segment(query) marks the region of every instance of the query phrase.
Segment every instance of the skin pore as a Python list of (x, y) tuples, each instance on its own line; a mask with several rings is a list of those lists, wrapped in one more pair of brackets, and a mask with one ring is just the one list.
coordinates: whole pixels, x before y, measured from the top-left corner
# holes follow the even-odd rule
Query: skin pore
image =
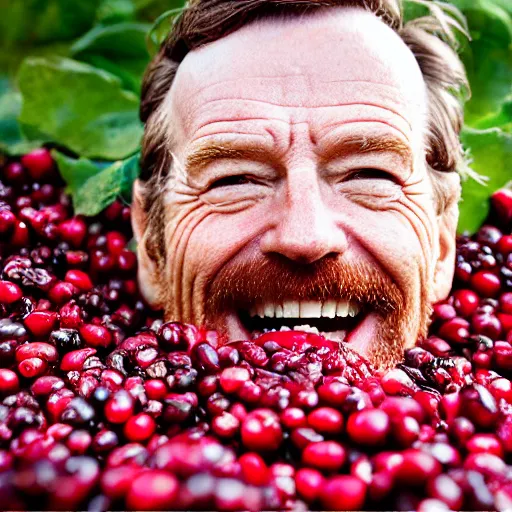
[[(166, 319), (195, 323), (219, 330), (228, 340), (248, 339), (254, 331), (280, 323), (279, 319), (259, 319), (257, 313), (275, 315), (279, 308), (292, 308), (293, 324), (316, 325), (331, 338), (343, 340), (382, 367), (396, 363), (404, 349), (427, 331), (431, 304), (446, 297), (451, 283), (455, 252), (456, 200), (450, 210), (438, 214), (430, 173), (425, 164), (424, 137), (428, 107), (424, 81), (414, 56), (397, 35), (373, 15), (359, 8), (333, 8), (300, 18), (260, 20), (188, 54), (179, 67), (175, 81), (162, 106), (168, 129), (173, 164), (164, 193), (166, 262), (164, 275), (159, 275), (143, 244), (139, 244), (140, 280), (147, 301), (164, 309)], [(135, 184), (134, 229), (138, 241), (149, 228), (141, 204), (141, 183)], [(358, 309), (354, 319), (339, 317), (318, 319), (321, 307), (341, 307)], [(303, 303), (311, 318), (296, 318)], [(458, 190), (453, 179), (453, 197)]]

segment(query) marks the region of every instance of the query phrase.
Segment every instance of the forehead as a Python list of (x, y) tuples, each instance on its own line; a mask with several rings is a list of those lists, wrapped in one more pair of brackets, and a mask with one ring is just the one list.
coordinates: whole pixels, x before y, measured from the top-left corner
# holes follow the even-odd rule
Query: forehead
[(323, 11), (299, 17), (258, 20), (221, 39), (189, 53), (178, 69), (177, 76), (165, 103), (176, 138), (193, 138), (201, 128), (219, 120), (228, 121), (243, 121), (247, 119), (273, 118), (294, 123), (309, 122), (320, 135), (340, 116), (341, 108), (351, 116), (382, 117), (380, 121), (391, 124), (410, 139), (415, 131), (422, 131), (426, 109), (426, 90), (422, 75), (415, 58), (397, 34), (374, 15), (361, 9), (347, 8), (330, 8)]

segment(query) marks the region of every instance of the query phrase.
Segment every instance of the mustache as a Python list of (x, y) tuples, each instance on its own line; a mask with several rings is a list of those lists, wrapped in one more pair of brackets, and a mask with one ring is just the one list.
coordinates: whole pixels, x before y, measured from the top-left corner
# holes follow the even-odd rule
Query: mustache
[(323, 301), (331, 299), (353, 301), (363, 306), (368, 306), (382, 314), (399, 313), (405, 308), (403, 293), (392, 279), (378, 268), (366, 262), (346, 262), (336, 255), (328, 255), (321, 259), (309, 264), (300, 264), (276, 254), (237, 261), (232, 261), (221, 269), (209, 285), (206, 296), (206, 310), (208, 315), (214, 315), (229, 309), (247, 309), (257, 302), (281, 302), (285, 300), (314, 300)]

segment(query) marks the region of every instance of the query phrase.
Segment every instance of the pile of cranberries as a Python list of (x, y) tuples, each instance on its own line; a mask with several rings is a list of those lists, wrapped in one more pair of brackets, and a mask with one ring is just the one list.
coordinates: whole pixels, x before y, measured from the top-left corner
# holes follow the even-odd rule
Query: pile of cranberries
[(451, 297), (434, 308), (431, 336), (406, 352), (403, 363), (385, 373), (377, 374), (363, 358), (318, 336), (294, 331), (266, 333), (258, 339), (219, 346), (215, 333), (176, 323), (165, 323), (141, 301), (136, 285), (136, 255), (126, 247), (131, 238), (129, 207), (116, 201), (93, 220), (75, 216), (49, 151), (41, 148), (15, 161), (3, 161), (0, 170), (0, 501), (3, 509), (102, 510), (115, 509), (164, 510), (360, 510), (499, 510), (512, 508), (512, 343), (512, 193), (504, 189), (493, 196), (493, 214), (476, 236), (459, 238), (456, 273)]

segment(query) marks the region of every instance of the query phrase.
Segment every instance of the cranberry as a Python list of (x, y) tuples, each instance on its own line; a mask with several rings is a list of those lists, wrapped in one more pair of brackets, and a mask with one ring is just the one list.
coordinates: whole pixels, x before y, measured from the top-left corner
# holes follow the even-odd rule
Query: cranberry
[(47, 180), (54, 177), (54, 162), (50, 152), (44, 148), (36, 149), (25, 155), (21, 159), (21, 164), (28, 172), (33, 180), (38, 182)]
[(86, 344), (93, 347), (100, 347), (107, 348), (112, 342), (112, 337), (108, 329), (100, 325), (86, 324), (80, 327), (79, 331)]
[(471, 285), (474, 290), (482, 296), (487, 297), (496, 297), (499, 293), (501, 286), (500, 279), (496, 275), (491, 272), (487, 271), (481, 271), (472, 276)]
[(8, 369), (0, 368), (0, 394), (5, 395), (11, 394), (17, 392), (19, 388), (19, 381), (18, 377), (16, 373)]
[(397, 479), (402, 483), (406, 485), (416, 486), (424, 483), (429, 479), (435, 477), (441, 473), (441, 465), (432, 455), (416, 449), (407, 449), (402, 454), (403, 458), (402, 463), (398, 466), (396, 474)]
[(156, 428), (156, 424), (153, 418), (147, 414), (141, 413), (128, 419), (124, 426), (124, 434), (127, 439), (132, 442), (140, 442), (149, 439), (154, 433)]
[(491, 203), (493, 208), (504, 225), (510, 223), (512, 219), (512, 191), (506, 188), (502, 188), (495, 192), (491, 197)]
[(390, 421), (386, 412), (378, 409), (370, 409), (358, 412), (351, 415), (347, 423), (347, 433), (352, 440), (359, 444), (372, 446), (382, 444), (385, 442), (390, 430)]
[(272, 411), (268, 409), (258, 409), (248, 414), (241, 427), (241, 435), (243, 444), (250, 450), (259, 451), (270, 451), (277, 450), (281, 443), (283, 438), (278, 416)]
[(457, 317), (445, 323), (440, 327), (438, 332), (441, 337), (453, 343), (463, 344), (466, 343), (466, 340), (470, 333), (469, 332), (470, 325), (468, 321), (462, 318)]
[(85, 272), (78, 270), (69, 270), (65, 276), (65, 281), (72, 284), (78, 289), (82, 291), (88, 291), (94, 287), (90, 278)]
[(341, 475), (329, 478), (322, 490), (320, 497), (322, 507), (326, 510), (362, 510), (366, 496), (366, 485), (359, 479), (355, 477), (347, 475)]
[(454, 292), (453, 296), (454, 300), (454, 304), (459, 314), (465, 317), (471, 316), (475, 311), (478, 306), (480, 300), (477, 294), (471, 290), (467, 289), (462, 289)]
[(28, 358), (19, 363), (18, 370), (21, 375), (26, 378), (35, 378), (40, 376), (46, 372), (48, 366), (46, 361), (42, 359), (35, 357), (31, 357), (33, 358)]
[(22, 291), (16, 284), (9, 281), (0, 281), (0, 303), (11, 304), (21, 299), (22, 295), (23, 295)]
[(10, 232), (14, 228), (16, 221), (16, 216), (10, 210), (4, 209), (0, 209), (0, 236)]
[(346, 459), (346, 451), (342, 445), (334, 441), (321, 441), (316, 443), (311, 443), (306, 446), (302, 454), (302, 461), (305, 465), (314, 467), (314, 468), (327, 471), (337, 471), (342, 467)]
[(230, 438), (234, 436), (239, 430), (240, 426), (240, 420), (233, 415), (227, 412), (223, 412), (222, 414), (216, 416), (212, 421), (212, 429), (215, 434), (221, 438)]
[(268, 468), (261, 456), (256, 453), (249, 452), (244, 454), (239, 458), (239, 462), (244, 480), (248, 483), (253, 485), (260, 486), (267, 484), (270, 476)]
[(239, 390), (243, 385), (246, 382), (250, 379), (250, 375), (248, 370), (244, 368), (233, 367), (231, 368), (227, 368), (223, 370), (220, 376), (220, 385), (223, 390), (227, 393), (233, 393)]
[(140, 468), (135, 466), (125, 465), (113, 468), (107, 468), (103, 473), (101, 477), (101, 489), (105, 495), (114, 500), (123, 498), (127, 493), (133, 481), (140, 472)]
[(59, 233), (61, 238), (75, 248), (79, 248), (83, 243), (87, 234), (87, 226), (84, 220), (77, 217), (72, 217), (74, 218), (66, 220), (59, 225)]
[(176, 478), (170, 473), (160, 470), (152, 469), (141, 473), (132, 481), (126, 497), (126, 503), (128, 508), (134, 510), (165, 510), (174, 508), (179, 490), (179, 484)]
[[(344, 422), (341, 414), (336, 410), (330, 407), (320, 407), (308, 414), (307, 423), (318, 432), (325, 434), (338, 434), (342, 432)], [(294, 426), (299, 426), (296, 422)]]
[(27, 316), (24, 320), (24, 324), (33, 335), (38, 338), (42, 338), (47, 337), (55, 326), (57, 321), (57, 315), (55, 312), (43, 311), (34, 311)]

